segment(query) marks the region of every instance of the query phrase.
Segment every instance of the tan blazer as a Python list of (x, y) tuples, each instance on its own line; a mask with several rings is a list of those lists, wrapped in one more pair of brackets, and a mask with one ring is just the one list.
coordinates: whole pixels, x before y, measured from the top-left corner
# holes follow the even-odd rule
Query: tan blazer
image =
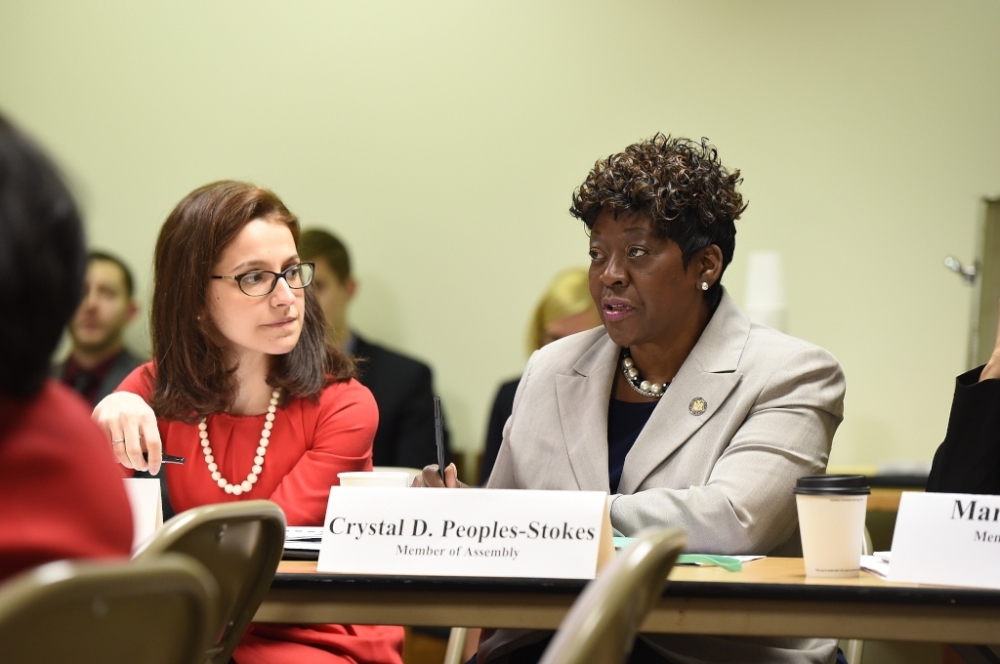
[[(678, 526), (688, 533), (690, 552), (730, 554), (764, 554), (789, 538), (797, 523), (793, 487), (798, 476), (824, 473), (835, 430), (842, 420), (845, 379), (838, 363), (828, 352), (812, 344), (751, 322), (725, 292), (719, 307), (629, 452), (611, 510), (612, 526), (623, 535), (633, 535), (646, 526), (656, 524)], [(609, 491), (607, 432), (607, 412), (620, 349), (600, 327), (550, 344), (532, 355), (520, 383), (488, 487), (509, 488)], [(735, 640), (698, 637), (653, 637), (651, 642), (681, 662), (687, 653), (701, 661), (829, 661), (832, 642)], [(499, 645), (515, 633), (503, 631), (482, 643), (483, 660)]]

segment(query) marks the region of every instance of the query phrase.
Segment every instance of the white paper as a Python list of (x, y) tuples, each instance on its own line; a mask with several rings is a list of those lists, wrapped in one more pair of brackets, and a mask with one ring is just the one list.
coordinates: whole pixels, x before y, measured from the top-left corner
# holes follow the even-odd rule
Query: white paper
[(287, 527), (285, 538), (286, 542), (291, 541), (307, 541), (311, 540), (320, 541), (322, 538), (323, 527)]
[(144, 542), (150, 538), (163, 522), (160, 482), (158, 478), (123, 478), (133, 517), (133, 539), (132, 550), (136, 551)]
[(888, 579), (892, 581), (1000, 589), (1000, 496), (912, 492), (903, 492), (894, 531)]
[[(397, 488), (332, 487), (330, 495), (317, 571), (351, 574), (594, 579), (603, 527), (607, 514), (607, 496), (603, 492), (476, 489), (449, 490)], [(611, 549), (609, 522), (606, 548)]]
[(287, 527), (284, 546), (284, 549), (290, 551), (319, 551), (321, 547), (323, 527)]
[(882, 578), (887, 578), (890, 566), (888, 561), (876, 555), (870, 556), (862, 555), (860, 565), (861, 569), (872, 573)]

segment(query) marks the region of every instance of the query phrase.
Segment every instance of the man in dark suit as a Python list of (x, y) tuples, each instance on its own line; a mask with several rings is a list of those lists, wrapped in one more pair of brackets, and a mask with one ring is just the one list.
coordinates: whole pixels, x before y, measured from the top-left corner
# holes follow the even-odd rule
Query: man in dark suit
[[(357, 290), (357, 283), (352, 274), (349, 254), (341, 241), (328, 232), (314, 229), (302, 232), (298, 248), (301, 261), (315, 263), (315, 273), (311, 287), (322, 307), (327, 321), (327, 332), (332, 343), (353, 356), (358, 364), (359, 379), (372, 393), (379, 408), (379, 423), (373, 446), (373, 464), (377, 466), (397, 466), (419, 468), (437, 462), (433, 413), (432, 369), (420, 361), (367, 341), (351, 329), (347, 320), (347, 306)], [(445, 432), (446, 464), (451, 462), (447, 431)]]
[(133, 296), (133, 281), (131, 273), (122, 260), (109, 254), (95, 251), (89, 254), (82, 301), (69, 326), (72, 348), (68, 359), (54, 369), (58, 378), (78, 392), (92, 407), (113, 391), (130, 372), (142, 363), (141, 359), (128, 351), (124, 345), (124, 332), (139, 310)]

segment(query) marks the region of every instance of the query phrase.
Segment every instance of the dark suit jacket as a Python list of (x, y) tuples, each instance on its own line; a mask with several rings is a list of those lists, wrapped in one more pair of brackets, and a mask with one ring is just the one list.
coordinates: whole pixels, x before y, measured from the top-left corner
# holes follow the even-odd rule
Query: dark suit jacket
[[(377, 466), (397, 466), (419, 468), (437, 462), (433, 412), (432, 370), (424, 363), (369, 342), (355, 334), (354, 356), (358, 359), (359, 381), (372, 392), (379, 410), (379, 422), (373, 445), (373, 464)], [(445, 429), (445, 463), (451, 463), (449, 436)]]
[(514, 397), (521, 377), (518, 377), (502, 384), (497, 393), (491, 411), (482, 461), (480, 467), (479, 484), (485, 486), (488, 481), (501, 446), (503, 435), (503, 429), (513, 410)]
[[(117, 387), (134, 369), (143, 364), (144, 360), (131, 353), (128, 349), (123, 348), (98, 388), (93, 406), (114, 391)], [(62, 380), (65, 368), (65, 363), (54, 366), (53, 375)]]
[(936, 452), (927, 485), (927, 491), (1000, 495), (1000, 380), (988, 380), (978, 383), (983, 366), (958, 376), (945, 439)]

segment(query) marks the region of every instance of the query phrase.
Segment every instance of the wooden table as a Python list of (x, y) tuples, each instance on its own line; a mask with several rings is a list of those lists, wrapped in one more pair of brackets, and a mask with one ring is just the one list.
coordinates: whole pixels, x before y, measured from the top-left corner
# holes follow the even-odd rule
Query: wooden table
[[(806, 579), (801, 558), (769, 558), (745, 564), (743, 572), (733, 573), (710, 567), (675, 567), (665, 594), (643, 625), (644, 632), (729, 635), (823, 637), (985, 644), (1000, 642), (1000, 592), (891, 583), (867, 573), (852, 579)], [(386, 624), (556, 629), (584, 585), (583, 581), (401, 577), (354, 577), (315, 573), (315, 562), (282, 562), (268, 595), (254, 618), (257, 622)]]

